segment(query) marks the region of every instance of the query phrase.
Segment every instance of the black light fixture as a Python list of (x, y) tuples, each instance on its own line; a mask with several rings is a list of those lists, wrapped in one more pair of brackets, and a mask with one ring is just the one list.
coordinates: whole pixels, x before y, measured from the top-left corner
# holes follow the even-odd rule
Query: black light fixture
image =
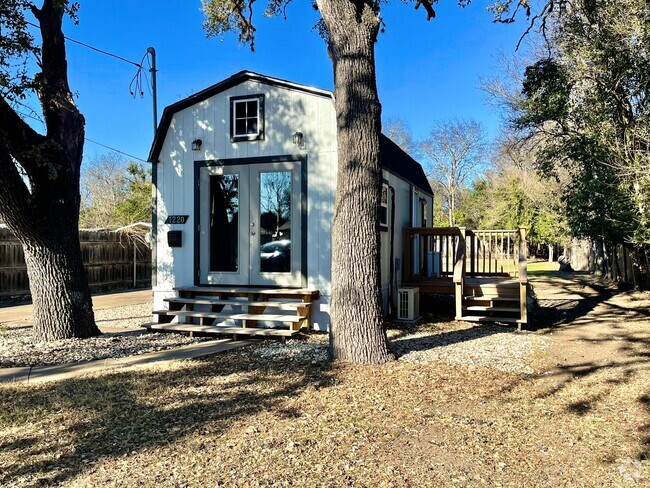
[(191, 143), (192, 145), (192, 150), (195, 151), (201, 151), (202, 141), (201, 139), (196, 139)]
[(293, 141), (294, 145), (301, 147), (303, 143), (303, 133), (298, 131), (293, 134)]

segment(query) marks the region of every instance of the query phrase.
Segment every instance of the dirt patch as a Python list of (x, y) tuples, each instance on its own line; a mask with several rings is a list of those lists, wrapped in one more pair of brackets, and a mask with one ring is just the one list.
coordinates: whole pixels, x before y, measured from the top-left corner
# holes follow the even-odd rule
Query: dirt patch
[[(439, 339), (426, 362), (395, 361), (380, 367), (353, 366), (315, 359), (325, 346), (320, 336), (283, 354), (276, 345), (267, 343), (200, 360), (176, 362), (136, 371), (120, 371), (52, 384), (34, 385), (4, 385), (0, 389), (0, 485), (32, 486), (58, 484), (68, 486), (393, 486), (397, 487), (444, 486), (631, 486), (647, 486), (650, 476), (650, 357), (646, 333), (650, 324), (634, 305), (646, 298), (624, 295), (622, 301), (613, 296), (563, 325), (552, 325), (531, 335), (549, 344), (544, 350), (525, 355), (524, 362), (537, 355), (535, 373), (503, 371), (488, 363), (469, 365), (445, 359), (438, 351), (482, 338), (446, 342)], [(414, 333), (428, 335), (477, 333), (431, 325)], [(629, 308), (623, 321), (614, 321), (620, 307)], [(400, 339), (417, 340), (409, 330)], [(483, 336), (498, 338), (499, 332)]]

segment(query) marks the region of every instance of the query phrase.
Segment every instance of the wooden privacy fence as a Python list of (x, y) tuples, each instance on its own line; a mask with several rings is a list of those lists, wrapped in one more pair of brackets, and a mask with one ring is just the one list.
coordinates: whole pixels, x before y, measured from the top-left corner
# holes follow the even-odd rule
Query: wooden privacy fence
[[(91, 291), (131, 288), (151, 287), (151, 249), (138, 236), (122, 232), (100, 231), (87, 231), (83, 230), (79, 232), (82, 254)], [(30, 294), (29, 284), (22, 246), (8, 229), (0, 229), (0, 299)]]

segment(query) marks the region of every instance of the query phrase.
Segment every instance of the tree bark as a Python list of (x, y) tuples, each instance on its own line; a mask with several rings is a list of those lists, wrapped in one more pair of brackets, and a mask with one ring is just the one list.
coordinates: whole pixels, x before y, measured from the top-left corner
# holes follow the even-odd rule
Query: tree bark
[[(5, 100), (0, 98), (0, 182), (0, 215), (23, 246), (34, 306), (34, 336), (41, 340), (52, 340), (75, 337), (82, 338), (101, 334), (95, 323), (90, 292), (82, 258), (78, 232), (80, 197), (79, 180), (84, 138), (84, 119), (75, 105), (68, 85), (64, 38), (62, 33), (63, 3), (56, 0), (45, 0), (41, 9), (32, 9), (40, 24), (42, 39), (41, 73), (36, 77), (36, 93), (41, 103), (46, 126), (46, 135), (37, 134), (22, 120)], [(25, 170), (29, 184), (29, 188), (18, 171), (16, 162)]]
[(91, 297), (81, 254), (78, 232), (66, 229), (62, 231), (55, 230), (43, 239), (35, 239), (23, 244), (34, 309), (34, 334), (38, 339), (48, 341), (74, 337), (85, 338), (99, 335), (100, 332), (95, 323)]
[(381, 364), (392, 359), (384, 329), (381, 291), (379, 210), (382, 176), (379, 147), (381, 109), (376, 86), (374, 47), (379, 30), (378, 4), (347, 0), (316, 0), (328, 32), (328, 50), (333, 63), (337, 122), (338, 162), (337, 186), (332, 235), (332, 291), (330, 345), (331, 354), (336, 359), (364, 364)]

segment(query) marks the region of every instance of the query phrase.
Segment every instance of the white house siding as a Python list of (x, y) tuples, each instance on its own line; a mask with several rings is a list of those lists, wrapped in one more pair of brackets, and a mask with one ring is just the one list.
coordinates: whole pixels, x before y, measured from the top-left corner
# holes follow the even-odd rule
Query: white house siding
[[(307, 285), (320, 291), (322, 297), (314, 307), (312, 318), (316, 327), (325, 331), (329, 323), (331, 240), (331, 227), (336, 180), (336, 151), (335, 114), (332, 99), (316, 95), (249, 80), (174, 114), (163, 144), (158, 165), (158, 184), (157, 283), (154, 289), (154, 308), (165, 308), (163, 298), (175, 295), (174, 287), (194, 285), (194, 228), (196, 224), (194, 210), (195, 161), (289, 155), (305, 155), (307, 159), (307, 174), (308, 188), (307, 245), (303, 252), (307, 252)], [(230, 143), (230, 96), (265, 94), (265, 140)], [(167, 244), (168, 230), (183, 230), (183, 247), (170, 249)], [(183, 225), (168, 225), (164, 223), (168, 215), (190, 215), (188, 222)], [(297, 148), (293, 143), (293, 134), (297, 131), (304, 133), (304, 148)], [(203, 141), (201, 151), (192, 151), (191, 142), (197, 138)]]
[[(381, 231), (381, 282), (384, 312), (388, 312), (390, 284), (390, 267), (394, 266), (394, 281), (395, 285), (394, 294), (401, 285), (403, 268), (406, 264), (403, 259), (404, 251), (403, 232), (406, 227), (420, 226), (421, 220), (419, 199), (424, 198), (427, 202), (427, 224), (431, 226), (432, 197), (416, 188), (412, 184), (400, 177), (384, 169), (383, 175), (389, 186), (395, 189), (395, 211), (394, 236), (393, 263), (390, 259), (391, 207), (390, 209), (391, 193), (389, 189), (388, 198), (389, 203), (388, 214), (388, 231)], [(412, 208), (416, 213), (412, 214)], [(396, 295), (394, 301), (396, 306)]]
[[(329, 309), (331, 298), (331, 235), (337, 172), (336, 121), (332, 98), (271, 85), (255, 80), (247, 80), (238, 85), (174, 114), (161, 149), (158, 166), (157, 284), (154, 288), (154, 309), (166, 309), (163, 299), (175, 295), (174, 287), (194, 285), (194, 230), (196, 223), (194, 203), (196, 161), (291, 155), (307, 156), (307, 228), (303, 229), (307, 237), (307, 246), (301, 251), (307, 253), (307, 286), (319, 290), (321, 297), (313, 306), (311, 317), (314, 329), (327, 330), (329, 326)], [(265, 94), (265, 140), (230, 143), (230, 96)], [(400, 269), (395, 271), (397, 287), (401, 282), (401, 269), (404, 265), (402, 244), (403, 228), (411, 226), (411, 207), (418, 197), (414, 195), (412, 185), (397, 175), (384, 170), (384, 176), (396, 191), (395, 200), (396, 209), (394, 258), (402, 263)], [(382, 286), (385, 308), (388, 298), (390, 267), (396, 265), (389, 260), (389, 232), (381, 232)], [(181, 230), (183, 234), (183, 247), (171, 249), (167, 244), (168, 230)], [(168, 215), (190, 215), (188, 222), (183, 225), (168, 225), (164, 223)], [(304, 148), (297, 148), (293, 143), (293, 135), (297, 130), (304, 134)], [(202, 139), (202, 151), (192, 151), (191, 142), (195, 139)], [(429, 199), (428, 210), (432, 208), (429, 195), (420, 195)]]

